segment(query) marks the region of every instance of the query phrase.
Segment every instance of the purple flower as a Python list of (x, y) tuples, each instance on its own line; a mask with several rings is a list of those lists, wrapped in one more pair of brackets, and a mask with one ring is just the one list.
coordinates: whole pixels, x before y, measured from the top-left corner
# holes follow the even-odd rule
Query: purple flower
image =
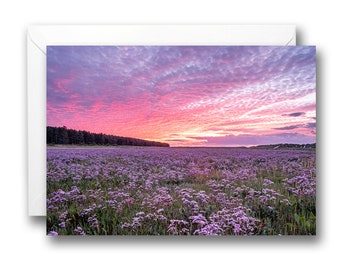
[(143, 212), (140, 212), (136, 213), (137, 218), (138, 217), (143, 216), (146, 214)]
[(90, 227), (94, 229), (98, 229), (99, 225), (99, 223), (96, 217), (96, 215), (95, 215), (88, 217), (88, 219), (87, 220), (90, 225)]
[(200, 228), (204, 226), (208, 223), (207, 219), (201, 214), (200, 214), (196, 216), (190, 216), (189, 218), (193, 224), (199, 225), (197, 226)]
[(212, 224), (207, 224), (207, 225), (201, 228), (194, 231), (194, 235), (203, 235), (214, 236), (221, 235), (223, 234), (223, 230), (219, 225), (215, 223), (210, 223)]
[(65, 220), (68, 214), (68, 211), (66, 211), (62, 212), (59, 216), (60, 221), (61, 220)]
[(189, 224), (187, 221), (181, 220), (170, 220), (170, 224), (168, 227), (167, 233), (168, 232), (177, 235), (183, 235), (188, 233), (189, 231), (189, 227), (188, 229)]
[(80, 235), (85, 236), (86, 234), (83, 229), (79, 226), (73, 231), (76, 233)]
[(268, 179), (264, 179), (263, 184), (263, 186), (268, 186), (274, 184), (274, 182)]
[(60, 224), (59, 222), (59, 227), (61, 228), (65, 228), (66, 227), (66, 223), (65, 222), (61, 222)]

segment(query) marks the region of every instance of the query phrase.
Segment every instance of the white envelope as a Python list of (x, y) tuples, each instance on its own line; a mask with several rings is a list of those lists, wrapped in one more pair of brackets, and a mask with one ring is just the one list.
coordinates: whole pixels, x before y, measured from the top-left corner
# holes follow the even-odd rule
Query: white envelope
[(296, 45), (296, 31), (294, 25), (143, 25), (71, 26), (62, 26), (29, 26), (27, 34), (27, 80), (28, 102), (28, 212), (30, 216), (46, 216), (46, 210), (46, 46), (51, 45), (245, 45)]

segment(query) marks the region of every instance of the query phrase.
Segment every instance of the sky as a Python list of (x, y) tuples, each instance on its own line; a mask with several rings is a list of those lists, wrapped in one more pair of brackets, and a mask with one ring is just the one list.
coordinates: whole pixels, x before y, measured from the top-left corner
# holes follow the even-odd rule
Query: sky
[(264, 144), (291, 143), (316, 143), (316, 53), (315, 46), (133, 46), (47, 46), (47, 126), (65, 126), (72, 129), (165, 142), (173, 146), (248, 146)]

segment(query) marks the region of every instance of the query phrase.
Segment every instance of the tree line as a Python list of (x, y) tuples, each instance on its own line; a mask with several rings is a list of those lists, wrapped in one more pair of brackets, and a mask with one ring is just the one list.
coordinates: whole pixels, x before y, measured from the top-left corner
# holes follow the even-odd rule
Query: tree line
[(66, 128), (65, 126), (61, 127), (55, 127), (47, 126), (47, 144), (62, 144), (85, 145), (106, 145), (111, 146), (120, 145), (143, 146), (169, 147), (169, 144), (165, 143), (158, 142), (139, 139), (134, 138), (103, 134), (104, 133), (94, 133), (86, 131), (82, 131), (71, 129)]

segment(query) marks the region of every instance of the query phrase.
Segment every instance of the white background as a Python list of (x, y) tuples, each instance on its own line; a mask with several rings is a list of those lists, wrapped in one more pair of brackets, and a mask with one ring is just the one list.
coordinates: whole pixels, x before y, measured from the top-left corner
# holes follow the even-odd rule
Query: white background
[[(298, 1), (294, 0), (276, 1), (271, 0), (197, 1), (174, 0), (170, 1), (153, 0), (135, 1), (126, 0), (116, 1), (79, 1), (61, 0), (51, 1), (43, 0), (17, 1), (1, 1), (0, 8), (0, 27), (1, 31), (0, 68), (1, 151), (0, 226), (0, 269), (24, 267), (28, 269), (86, 269), (127, 268), (166, 269), (170, 268), (211, 269), (320, 269), (334, 262), (338, 267), (339, 241), (339, 206), (338, 195), (340, 179), (337, 172), (340, 160), (337, 154), (339, 150), (339, 141), (338, 137), (340, 91), (339, 78), (340, 42), (339, 31), (336, 25), (340, 25), (339, 9), (336, 5), (337, 1)], [(29, 24), (296, 24), (298, 33), (297, 45), (317, 45), (318, 87), (317, 91), (318, 181), (318, 237), (287, 237), (227, 238), (212, 239), (200, 238), (183, 239), (146, 237), (132, 238), (103, 237), (91, 238), (54, 238), (45, 236), (45, 218), (29, 218), (27, 209), (26, 90), (26, 31)]]

